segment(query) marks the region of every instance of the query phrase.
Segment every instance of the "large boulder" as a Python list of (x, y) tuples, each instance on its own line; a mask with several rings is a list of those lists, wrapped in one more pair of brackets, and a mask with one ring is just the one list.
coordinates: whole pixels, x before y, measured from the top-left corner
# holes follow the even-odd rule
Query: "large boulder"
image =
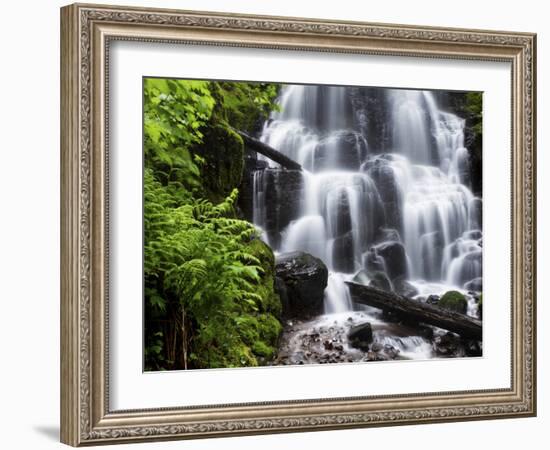
[(374, 248), (377, 254), (383, 258), (385, 262), (386, 272), (389, 278), (393, 280), (399, 277), (406, 277), (408, 273), (407, 268), (407, 260), (405, 248), (402, 243), (394, 241), (387, 242), (384, 242), (375, 246)]
[(361, 164), (366, 157), (367, 151), (367, 145), (365, 140), (361, 134), (350, 130), (342, 130), (333, 133), (320, 141), (315, 149), (314, 168), (315, 172), (326, 170), (342, 169), (346, 170), (358, 170)]
[(373, 340), (373, 333), (371, 324), (368, 322), (362, 324), (351, 327), (348, 333), (348, 341), (351, 346), (358, 348), (365, 351), (369, 351), (369, 346)]
[(256, 175), (259, 179), (257, 189), (261, 189), (265, 205), (265, 232), (267, 233), (270, 245), (274, 248), (278, 248), (281, 238), (281, 231), (285, 229), (289, 223), (299, 217), (301, 200), (303, 196), (304, 183), (302, 173), (297, 170), (289, 170), (269, 168)]
[(277, 279), (277, 284), (283, 304), (283, 318), (309, 318), (323, 313), (324, 293), (328, 279), (328, 270), (323, 261), (305, 252), (290, 252), (278, 256), (276, 260), (275, 271)]

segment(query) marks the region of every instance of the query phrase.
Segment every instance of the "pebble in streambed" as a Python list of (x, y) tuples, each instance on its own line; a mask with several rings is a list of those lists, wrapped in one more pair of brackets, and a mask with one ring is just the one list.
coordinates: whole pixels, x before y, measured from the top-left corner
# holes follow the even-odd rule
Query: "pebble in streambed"
[[(351, 346), (348, 340), (348, 334), (351, 328), (364, 323), (373, 317), (358, 313), (344, 315), (324, 316), (309, 321), (293, 320), (286, 322), (281, 340), (278, 354), (271, 365), (294, 365), (377, 361), (391, 360), (400, 358), (399, 350), (392, 346), (375, 341), (367, 348), (360, 349)], [(377, 325), (373, 325), (376, 334)]]

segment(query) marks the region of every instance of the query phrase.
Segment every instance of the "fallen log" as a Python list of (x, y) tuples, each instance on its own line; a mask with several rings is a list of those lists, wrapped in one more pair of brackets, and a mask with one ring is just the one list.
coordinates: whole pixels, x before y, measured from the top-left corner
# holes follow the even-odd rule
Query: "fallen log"
[(302, 171), (302, 166), (298, 163), (283, 154), (270, 146), (258, 140), (239, 130), (235, 130), (242, 138), (246, 147), (258, 153), (259, 153), (276, 162), (286, 169)]
[(393, 293), (367, 286), (351, 282), (346, 282), (349, 288), (351, 297), (354, 302), (378, 308), (407, 318), (416, 322), (432, 325), (456, 333), (465, 338), (469, 338), (478, 340), (482, 340), (482, 325), (481, 321), (466, 315), (440, 308), (434, 305), (424, 303), (406, 298)]

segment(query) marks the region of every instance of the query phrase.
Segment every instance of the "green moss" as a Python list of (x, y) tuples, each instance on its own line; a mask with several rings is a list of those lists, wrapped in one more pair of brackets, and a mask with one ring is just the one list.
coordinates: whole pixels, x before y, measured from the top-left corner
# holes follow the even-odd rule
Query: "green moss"
[(457, 291), (448, 291), (443, 295), (437, 305), (445, 309), (465, 314), (467, 310), (467, 301), (464, 295)]
[(240, 332), (246, 334), (245, 341), (251, 347), (253, 353), (257, 356), (267, 359), (272, 358), (275, 353), (280, 335), (282, 331), (282, 326), (278, 318), (281, 314), (282, 308), (281, 301), (274, 289), (275, 258), (270, 247), (259, 239), (253, 239), (247, 246), (246, 250), (260, 261), (262, 272), (257, 288), (256, 293), (262, 298), (258, 305), (258, 311), (255, 315), (240, 319)]
[(203, 144), (194, 148), (194, 153), (198, 155), (202, 158), (202, 165), (201, 170), (203, 186), (209, 199), (214, 202), (218, 202), (229, 194), (232, 190), (240, 185), (244, 166), (244, 144), (242, 138), (235, 132), (226, 126), (215, 124), (207, 127), (204, 132)]
[(280, 318), (282, 307), (279, 295), (275, 292), (274, 287), (275, 260), (272, 249), (265, 243), (259, 239), (253, 239), (247, 246), (247, 251), (259, 259), (262, 268), (261, 281), (258, 287), (257, 293), (261, 296), (262, 300), (260, 306), (260, 311), (270, 313)]

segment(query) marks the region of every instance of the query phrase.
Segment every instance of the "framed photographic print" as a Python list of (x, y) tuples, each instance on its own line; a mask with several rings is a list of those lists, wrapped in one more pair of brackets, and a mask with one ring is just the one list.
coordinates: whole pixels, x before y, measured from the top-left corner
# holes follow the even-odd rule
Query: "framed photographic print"
[(454, 29), (75, 4), (61, 9), (62, 103), (61, 440), (73, 446), (99, 444), (527, 416), (536, 414), (535, 287), (535, 132), (536, 36), (529, 33)]

